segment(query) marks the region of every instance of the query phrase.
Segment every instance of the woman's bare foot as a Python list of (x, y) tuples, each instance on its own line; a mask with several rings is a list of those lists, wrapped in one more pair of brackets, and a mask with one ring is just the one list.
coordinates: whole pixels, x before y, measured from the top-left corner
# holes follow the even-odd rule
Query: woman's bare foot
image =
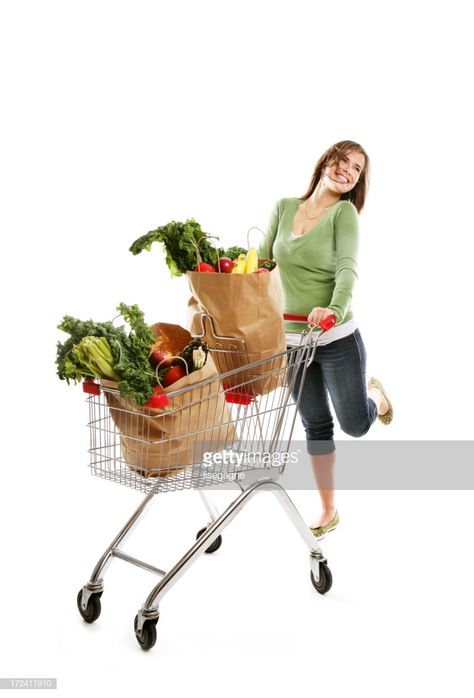
[(380, 390), (378, 388), (371, 386), (368, 390), (368, 394), (373, 400), (376, 404), (378, 413), (379, 415), (383, 415), (387, 413), (389, 406), (387, 401)]
[(334, 508), (323, 511), (319, 519), (316, 520), (315, 523), (310, 526), (310, 528), (316, 528), (326, 526), (335, 516), (336, 512), (336, 508)]

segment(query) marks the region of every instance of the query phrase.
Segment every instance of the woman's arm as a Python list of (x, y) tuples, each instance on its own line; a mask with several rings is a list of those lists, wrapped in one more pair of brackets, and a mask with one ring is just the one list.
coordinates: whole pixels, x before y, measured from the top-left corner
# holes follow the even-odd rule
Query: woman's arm
[(264, 239), (258, 249), (258, 254), (259, 258), (273, 259), (273, 245), (278, 229), (280, 217), (280, 201), (277, 201), (272, 211), (265, 235)]
[(353, 287), (358, 277), (357, 272), (357, 261), (359, 238), (359, 223), (357, 210), (352, 203), (346, 202), (341, 205), (335, 219), (335, 241), (336, 259), (335, 286), (328, 310), (332, 311), (336, 316), (338, 323), (343, 319), (351, 303)]

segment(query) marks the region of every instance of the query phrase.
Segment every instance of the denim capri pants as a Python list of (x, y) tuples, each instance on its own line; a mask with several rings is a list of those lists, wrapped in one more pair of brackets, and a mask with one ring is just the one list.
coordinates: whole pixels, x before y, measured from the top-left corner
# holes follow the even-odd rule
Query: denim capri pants
[[(354, 437), (360, 437), (366, 434), (376, 419), (378, 414), (375, 402), (367, 396), (366, 377), (366, 350), (360, 333), (357, 328), (352, 334), (324, 345), (317, 346), (313, 362), (307, 367), (299, 407), (299, 412), (306, 434), (308, 453), (312, 455), (323, 455), (335, 452), (334, 433), (334, 424), (328, 398), (330, 397), (337, 419), (342, 430), (347, 434)], [(299, 367), (292, 395), (296, 401), (298, 395), (304, 364)]]

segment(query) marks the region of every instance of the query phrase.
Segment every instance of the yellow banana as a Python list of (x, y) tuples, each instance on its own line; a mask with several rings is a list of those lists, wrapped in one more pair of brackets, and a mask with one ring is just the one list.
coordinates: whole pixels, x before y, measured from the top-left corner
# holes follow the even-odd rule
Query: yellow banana
[(246, 267), (246, 262), (247, 258), (245, 254), (240, 254), (237, 259), (234, 267), (232, 268), (231, 273), (245, 273)]
[(256, 248), (251, 247), (248, 251), (246, 259), (245, 273), (252, 273), (258, 269), (258, 254)]

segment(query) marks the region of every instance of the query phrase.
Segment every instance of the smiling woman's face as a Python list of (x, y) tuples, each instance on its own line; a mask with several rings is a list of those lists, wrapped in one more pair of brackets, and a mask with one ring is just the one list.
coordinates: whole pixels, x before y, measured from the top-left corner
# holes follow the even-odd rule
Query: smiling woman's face
[(365, 158), (363, 154), (357, 151), (352, 151), (341, 157), (340, 161), (326, 167), (321, 180), (322, 184), (335, 193), (340, 194), (348, 192), (356, 185), (365, 166)]

